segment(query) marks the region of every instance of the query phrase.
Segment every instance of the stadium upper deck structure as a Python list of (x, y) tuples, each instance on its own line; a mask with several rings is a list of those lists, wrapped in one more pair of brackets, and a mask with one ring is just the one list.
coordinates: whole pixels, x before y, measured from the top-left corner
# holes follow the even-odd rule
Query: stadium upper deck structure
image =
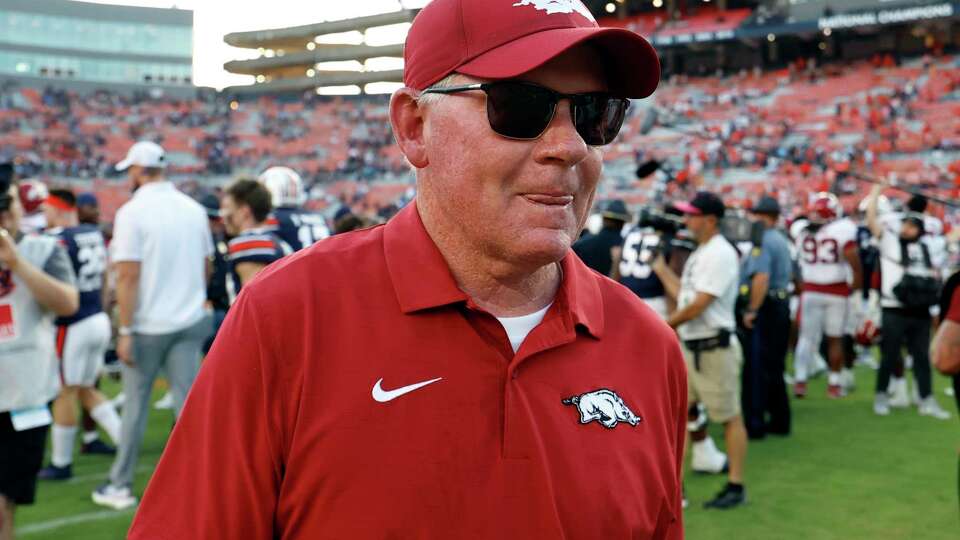
[[(945, 0), (721, 0), (713, 2), (681, 0), (585, 0), (602, 25), (629, 28), (649, 38), (661, 54), (665, 77), (677, 73), (700, 74), (736, 71), (758, 67), (767, 69), (781, 66), (801, 57), (827, 61), (864, 59), (879, 51), (918, 54), (937, 47), (951, 48), (960, 44), (960, 2)], [(227, 34), (226, 44), (259, 51), (259, 58), (227, 62), (224, 67), (229, 72), (254, 76), (256, 84), (227, 88), (233, 95), (299, 93), (314, 89), (352, 87), (354, 92), (370, 89), (369, 83), (396, 83), (402, 81), (402, 36), (397, 43), (371, 45), (366, 37), (378, 28), (410, 24), (418, 9), (408, 9), (379, 15), (284, 28)], [(357, 42), (336, 42), (350, 33)]]

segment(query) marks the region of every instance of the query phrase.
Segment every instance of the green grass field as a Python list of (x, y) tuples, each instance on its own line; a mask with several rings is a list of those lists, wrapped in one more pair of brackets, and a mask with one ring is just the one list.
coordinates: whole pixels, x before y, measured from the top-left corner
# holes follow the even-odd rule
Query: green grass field
[[(789, 438), (773, 438), (750, 445), (747, 475), (748, 505), (728, 512), (706, 511), (700, 506), (721, 487), (724, 479), (716, 476), (688, 476), (686, 486), (690, 507), (685, 514), (687, 537), (694, 540), (767, 539), (800, 540), (862, 539), (867, 540), (955, 540), (960, 538), (960, 518), (958, 514), (957, 448), (960, 441), (960, 426), (956, 418), (940, 421), (918, 416), (915, 409), (894, 411), (889, 418), (874, 417), (871, 406), (874, 373), (862, 368), (857, 371), (859, 389), (844, 401), (827, 401), (823, 378), (812, 382), (810, 396), (804, 401), (792, 401), (795, 433)], [(90, 492), (105, 479), (111, 460), (105, 457), (78, 456), (74, 465), (75, 478), (67, 483), (40, 483), (37, 505), (17, 510), (18, 539), (116, 540), (124, 537), (134, 512), (115, 512), (98, 507), (90, 501)], [(135, 491), (141, 494), (161, 453), (173, 416), (169, 411), (152, 411), (138, 470)], [(945, 408), (955, 412), (953, 401), (942, 394), (949, 381), (936, 377), (937, 397)], [(120, 390), (116, 383), (108, 383), (104, 388), (111, 396)], [(720, 430), (713, 431), (719, 446), (723, 443)], [(158, 388), (153, 399), (161, 397)]]

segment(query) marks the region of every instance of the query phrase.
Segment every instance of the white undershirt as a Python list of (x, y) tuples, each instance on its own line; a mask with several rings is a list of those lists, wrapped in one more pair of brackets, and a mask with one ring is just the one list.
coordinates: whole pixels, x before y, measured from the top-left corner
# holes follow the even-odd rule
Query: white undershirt
[(525, 339), (534, 328), (541, 323), (552, 304), (552, 302), (544, 308), (531, 314), (515, 317), (496, 317), (504, 328), (507, 334), (514, 352), (517, 352)]

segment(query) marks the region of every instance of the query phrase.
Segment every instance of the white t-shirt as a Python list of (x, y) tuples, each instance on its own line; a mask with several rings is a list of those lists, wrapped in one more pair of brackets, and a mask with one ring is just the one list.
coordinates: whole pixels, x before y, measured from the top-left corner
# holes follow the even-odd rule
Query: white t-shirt
[(137, 304), (133, 320), (133, 330), (138, 333), (157, 335), (176, 332), (195, 324), (204, 316), (204, 303), (206, 296), (206, 260), (214, 252), (206, 213), (202, 206), (176, 189), (169, 181), (147, 183), (138, 189), (132, 199), (120, 208), (116, 214), (113, 240), (110, 247), (114, 262), (135, 261), (141, 262)]
[[(904, 266), (901, 262), (902, 256), (900, 237), (901, 215), (889, 215), (881, 219), (883, 230), (879, 243), (879, 248), (881, 279), (881, 307), (898, 308), (903, 306), (892, 291), (902, 280), (905, 272)], [(927, 267), (920, 242), (913, 242), (907, 245), (907, 255), (909, 259), (907, 266), (911, 274), (926, 276), (933, 275), (933, 269)], [(933, 267), (937, 269), (937, 255), (930, 241), (936, 238), (925, 234), (920, 241), (927, 246)]]
[(504, 328), (507, 334), (514, 352), (517, 352), (525, 339), (533, 329), (541, 323), (552, 304), (551, 304), (540, 310), (531, 314), (517, 317), (496, 317)]
[(681, 325), (678, 330), (681, 339), (686, 340), (710, 338), (715, 336), (723, 329), (733, 331), (736, 327), (734, 311), (738, 286), (739, 265), (737, 251), (722, 235), (717, 234), (706, 243), (700, 246), (690, 255), (683, 270), (678, 298), (678, 309), (682, 309), (693, 302), (698, 292), (707, 293), (715, 298), (700, 316)]

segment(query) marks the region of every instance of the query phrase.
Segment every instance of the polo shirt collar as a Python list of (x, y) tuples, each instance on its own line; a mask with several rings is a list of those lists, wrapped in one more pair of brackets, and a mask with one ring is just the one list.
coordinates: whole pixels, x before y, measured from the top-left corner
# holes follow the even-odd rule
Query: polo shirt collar
[[(468, 295), (459, 288), (438, 248), (425, 229), (414, 201), (401, 210), (384, 228), (384, 250), (387, 268), (401, 309), (406, 314), (437, 307), (470, 301)], [(597, 276), (570, 250), (560, 263), (564, 275), (554, 306), (569, 313), (574, 324), (582, 326), (594, 337), (600, 338), (604, 325), (602, 300)]]

